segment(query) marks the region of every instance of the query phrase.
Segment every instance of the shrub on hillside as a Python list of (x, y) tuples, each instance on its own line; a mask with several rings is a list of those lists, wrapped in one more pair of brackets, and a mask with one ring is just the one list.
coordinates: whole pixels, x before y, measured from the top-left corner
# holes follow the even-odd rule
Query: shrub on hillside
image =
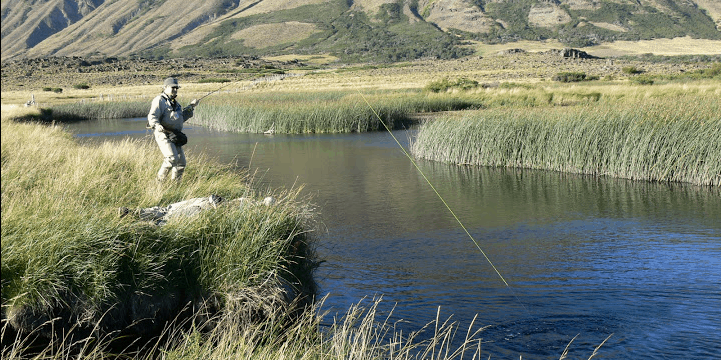
[(715, 62), (710, 68), (698, 70), (692, 73), (691, 77), (702, 78), (712, 78), (719, 77), (721, 74), (721, 62)]
[(642, 73), (642, 70), (637, 69), (635, 66), (628, 66), (622, 68), (622, 72), (626, 74), (632, 75)]
[(597, 76), (588, 76), (583, 72), (563, 72), (556, 74), (553, 78), (554, 81), (565, 82), (576, 82), (596, 80), (600, 77)]
[(652, 77), (648, 76), (635, 76), (631, 78), (631, 82), (635, 84), (642, 85), (653, 85), (654, 81)]
[(469, 90), (478, 87), (479, 83), (477, 81), (463, 77), (451, 82), (447, 77), (438, 81), (434, 81), (425, 86), (426, 90), (434, 92), (441, 92), (446, 91), (450, 89)]

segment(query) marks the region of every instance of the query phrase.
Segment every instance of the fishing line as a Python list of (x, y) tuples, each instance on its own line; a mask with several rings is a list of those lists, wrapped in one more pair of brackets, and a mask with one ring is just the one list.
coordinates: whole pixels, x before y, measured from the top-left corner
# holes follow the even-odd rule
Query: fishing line
[(363, 94), (357, 89), (356, 90), (361, 97), (381, 123), (416, 169), (421, 175), (454, 218), (487, 261), (501, 280), (511, 292), (519, 304), (521, 304), (530, 317), (532, 316), (526, 306), (518, 297), (513, 289), (508, 283), (481, 247), (449, 205), (424, 173), (413, 158), (403, 146), (389, 128)]

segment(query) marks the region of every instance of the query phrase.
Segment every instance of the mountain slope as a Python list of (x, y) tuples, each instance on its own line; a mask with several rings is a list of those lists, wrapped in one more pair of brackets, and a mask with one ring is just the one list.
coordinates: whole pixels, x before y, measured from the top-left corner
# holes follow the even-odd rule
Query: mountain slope
[(167, 0), (154, 2), (120, 1), (108, 1), (88, 15), (84, 19), (49, 37), (38, 46), (28, 50), (27, 55), (33, 58), (49, 53), (56, 55), (89, 54), (97, 51), (109, 55), (126, 55), (176, 38), (194, 29), (201, 24), (209, 22), (215, 17), (227, 11), (228, 3), (222, 0), (193, 1), (193, 6), (187, 6), (188, 0)]
[(494, 43), (522, 40), (557, 39), (570, 46), (583, 46), (618, 40), (632, 40), (689, 36), (697, 38), (721, 39), (721, 1), (717, 0), (247, 0), (138, 0), (128, 1), (106, 0), (10, 0), (2, 2), (2, 58), (82, 55), (171, 57), (186, 56), (259, 55), (292, 53), (331, 53), (347, 61), (392, 61), (424, 57), (450, 58), (468, 53), (460, 45), (464, 39)]
[(33, 47), (54, 34), (62, 31), (72, 24), (83, 19), (105, 1), (103, 0), (52, 0), (48, 1), (38, 0), (9, 0), (2, 2), (1, 10), (2, 14), (2, 52), (4, 58), (6, 51), (12, 55)]

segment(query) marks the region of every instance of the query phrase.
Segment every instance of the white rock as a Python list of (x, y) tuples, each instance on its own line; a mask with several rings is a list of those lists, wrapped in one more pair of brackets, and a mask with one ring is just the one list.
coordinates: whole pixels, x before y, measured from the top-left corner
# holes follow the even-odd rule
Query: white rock
[(270, 197), (266, 197), (263, 201), (263, 204), (267, 206), (273, 205), (275, 203), (275, 199), (273, 197), (269, 196)]

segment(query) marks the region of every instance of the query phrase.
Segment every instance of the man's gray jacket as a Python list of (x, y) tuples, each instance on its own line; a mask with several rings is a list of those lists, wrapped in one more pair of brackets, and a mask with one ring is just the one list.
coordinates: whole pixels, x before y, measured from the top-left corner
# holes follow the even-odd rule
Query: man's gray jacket
[(166, 94), (161, 94), (153, 99), (148, 116), (148, 127), (153, 128), (158, 124), (162, 125), (165, 129), (170, 130), (182, 131), (183, 127), (183, 123), (193, 116), (193, 107), (189, 106), (184, 109), (183, 110), (178, 102), (170, 99)]

